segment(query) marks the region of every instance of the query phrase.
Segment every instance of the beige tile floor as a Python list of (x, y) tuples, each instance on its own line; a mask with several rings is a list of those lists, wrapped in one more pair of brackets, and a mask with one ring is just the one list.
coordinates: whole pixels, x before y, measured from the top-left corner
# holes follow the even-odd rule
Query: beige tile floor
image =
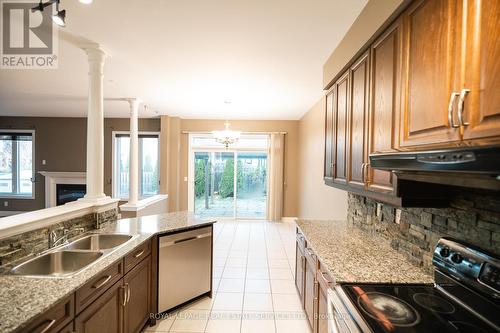
[(158, 321), (156, 326), (147, 328), (144, 332), (173, 332), (177, 333), (198, 332), (225, 333), (310, 333), (294, 284), (295, 242), (295, 225), (291, 223), (275, 223), (264, 221), (222, 221), (214, 224), (214, 299), (204, 298), (181, 309), (165, 319)]

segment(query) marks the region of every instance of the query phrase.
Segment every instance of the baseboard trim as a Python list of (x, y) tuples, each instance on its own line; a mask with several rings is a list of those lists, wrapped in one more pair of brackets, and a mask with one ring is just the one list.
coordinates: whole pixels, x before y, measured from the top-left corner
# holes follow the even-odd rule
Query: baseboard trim
[(285, 223), (295, 223), (297, 218), (298, 217), (282, 217), (281, 221)]

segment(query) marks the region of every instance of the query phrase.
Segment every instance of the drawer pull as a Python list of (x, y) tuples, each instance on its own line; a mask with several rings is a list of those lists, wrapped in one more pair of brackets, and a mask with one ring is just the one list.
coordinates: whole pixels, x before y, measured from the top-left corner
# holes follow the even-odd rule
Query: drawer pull
[(308, 248), (306, 249), (308, 254), (309, 254), (310, 257), (314, 258), (315, 255), (313, 251), (311, 250), (313, 249)]
[(105, 277), (103, 277), (104, 279), (102, 282), (92, 286), (93, 289), (98, 289), (105, 285), (112, 277), (113, 276), (109, 275)]
[(56, 319), (51, 319), (53, 320), (48, 320), (47, 324), (40, 332), (40, 333), (44, 333), (48, 332), (49, 329), (56, 323)]
[(138, 258), (144, 254), (145, 250), (141, 250), (143, 251), (140, 251), (133, 256), (136, 258)]
[(324, 272), (321, 272), (321, 275), (322, 279), (326, 285), (330, 285), (332, 283), (324, 276), (328, 273)]

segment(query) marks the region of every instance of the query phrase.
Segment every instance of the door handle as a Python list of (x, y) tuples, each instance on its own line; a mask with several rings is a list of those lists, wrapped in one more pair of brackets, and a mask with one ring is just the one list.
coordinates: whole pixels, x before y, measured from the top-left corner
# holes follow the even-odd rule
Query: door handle
[(127, 303), (127, 293), (126, 288), (127, 290), (127, 285), (125, 285), (121, 287), (123, 291), (123, 299), (122, 306), (125, 307)]
[(469, 124), (469, 122), (465, 122), (463, 118), (464, 105), (464, 101), (467, 93), (471, 92), (470, 91), (469, 89), (462, 89), (460, 95), (458, 107), (458, 121), (460, 126), (468, 126)]
[(454, 124), (453, 114), (454, 104), (457, 97), (461, 95), (460, 94), (456, 92), (452, 92), (450, 98), (448, 108), (448, 120), (450, 127), (455, 128), (461, 127), (458, 125)]

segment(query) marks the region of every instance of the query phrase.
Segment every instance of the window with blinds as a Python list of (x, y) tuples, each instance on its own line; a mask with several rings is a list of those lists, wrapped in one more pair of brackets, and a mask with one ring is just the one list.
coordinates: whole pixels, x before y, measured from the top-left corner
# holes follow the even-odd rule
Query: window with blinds
[(34, 131), (22, 131), (0, 130), (0, 197), (19, 197), (34, 198)]

